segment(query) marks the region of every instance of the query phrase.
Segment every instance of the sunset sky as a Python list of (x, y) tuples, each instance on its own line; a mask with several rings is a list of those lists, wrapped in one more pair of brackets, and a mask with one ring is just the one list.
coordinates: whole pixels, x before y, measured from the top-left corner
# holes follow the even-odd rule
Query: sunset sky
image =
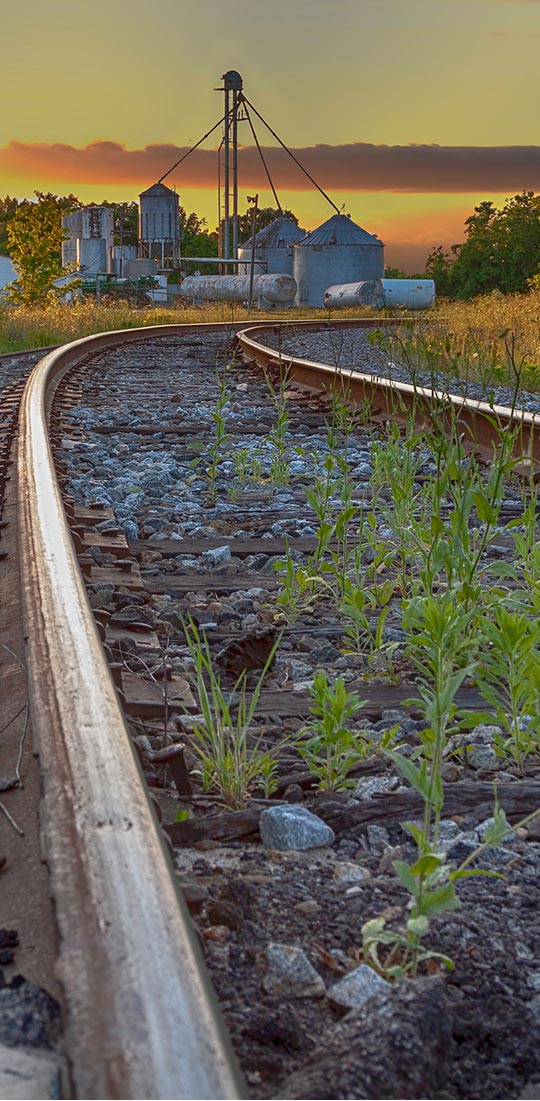
[[(419, 271), (431, 246), (461, 240), (464, 220), (478, 202), (490, 198), (498, 205), (522, 189), (540, 191), (540, 137), (538, 119), (540, 91), (540, 0), (272, 0), (63, 0), (1, 0), (3, 110), (0, 120), (0, 193), (31, 197), (34, 190), (74, 193), (83, 201), (132, 200), (163, 173), (222, 116), (221, 74), (233, 67), (242, 73), (246, 95), (341, 209), (386, 243), (386, 262)], [(315, 227), (334, 211), (312, 188), (259, 122), (255, 122), (282, 205), (293, 209), (306, 229)], [(216, 176), (218, 131), (165, 182), (176, 185), (183, 206), (205, 217), (211, 229), (217, 224)], [(258, 163), (247, 122), (240, 127), (240, 210), (245, 210), (247, 195), (259, 189), (261, 205), (274, 205)]]

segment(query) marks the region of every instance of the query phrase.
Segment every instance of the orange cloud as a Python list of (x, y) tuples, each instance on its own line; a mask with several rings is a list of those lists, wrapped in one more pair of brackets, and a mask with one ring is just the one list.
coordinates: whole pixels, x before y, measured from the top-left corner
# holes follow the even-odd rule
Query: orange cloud
[[(492, 147), (447, 147), (435, 145), (392, 146), (355, 143), (341, 146), (319, 145), (292, 150), (306, 169), (324, 188), (337, 190), (430, 193), (514, 192), (524, 190), (540, 191), (540, 146)], [(144, 187), (162, 176), (188, 149), (171, 144), (150, 145), (138, 150), (129, 150), (119, 142), (95, 141), (82, 148), (60, 143), (28, 143), (13, 141), (0, 150), (0, 170), (6, 175), (38, 184), (40, 180), (60, 181), (71, 188), (79, 184), (126, 184)], [(167, 179), (187, 188), (214, 189), (217, 181), (217, 151), (198, 149)], [(285, 190), (302, 191), (311, 187), (305, 177), (281, 148), (271, 147), (263, 150), (277, 185)], [(256, 148), (245, 147), (239, 150), (240, 179), (262, 190), (268, 185)]]

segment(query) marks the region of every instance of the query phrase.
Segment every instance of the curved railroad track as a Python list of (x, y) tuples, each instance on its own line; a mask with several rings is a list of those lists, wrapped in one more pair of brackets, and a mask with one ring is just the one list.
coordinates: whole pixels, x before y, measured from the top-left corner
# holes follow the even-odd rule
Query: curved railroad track
[[(245, 1091), (187, 914), (166, 844), (139, 769), (117, 689), (103, 646), (105, 631), (92, 613), (75, 548), (81, 549), (81, 516), (65, 515), (50, 439), (51, 428), (58, 436), (59, 394), (77, 383), (77, 366), (104, 351), (169, 337), (232, 331), (231, 324), (158, 327), (99, 334), (51, 351), (34, 368), (22, 394), (18, 450), (19, 514), (23, 606), (31, 717), (44, 783), (44, 840), (59, 933), (59, 968), (66, 1004), (67, 1046), (75, 1093), (77, 1097), (233, 1098), (243, 1096)], [(496, 438), (495, 420), (502, 426), (520, 421), (519, 448), (528, 460), (540, 457), (538, 424), (533, 415), (455, 397), (450, 399), (472, 444), (489, 454)], [(270, 323), (243, 326), (235, 338), (242, 357), (266, 369), (287, 367), (292, 382), (315, 391), (330, 388), (336, 369), (316, 362), (281, 355), (264, 343), (265, 334), (284, 327)], [(426, 423), (433, 394), (427, 390), (348, 370), (345, 383), (350, 400), (359, 404), (369, 397), (376, 418), (384, 419), (413, 408), (421, 423)], [(294, 328), (318, 331), (328, 322), (292, 322)], [(3, 445), (6, 463), (14, 435), (13, 417)], [(377, 321), (360, 323), (365, 328), (382, 326)], [(359, 324), (337, 321), (333, 329)]]

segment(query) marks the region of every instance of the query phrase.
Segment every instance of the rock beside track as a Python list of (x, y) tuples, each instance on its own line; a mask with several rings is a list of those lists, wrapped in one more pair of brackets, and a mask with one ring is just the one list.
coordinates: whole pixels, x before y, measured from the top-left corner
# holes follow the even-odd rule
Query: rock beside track
[(343, 1098), (365, 1098), (432, 1097), (443, 1087), (452, 1055), (452, 1029), (443, 984), (439, 979), (422, 979), (415, 982), (404, 981), (373, 996), (362, 1009), (352, 1011), (333, 1029), (327, 1031), (319, 1045), (319, 1053), (311, 1057), (307, 1063), (283, 1082), (280, 1097), (290, 1099), (313, 1097), (322, 1099)]

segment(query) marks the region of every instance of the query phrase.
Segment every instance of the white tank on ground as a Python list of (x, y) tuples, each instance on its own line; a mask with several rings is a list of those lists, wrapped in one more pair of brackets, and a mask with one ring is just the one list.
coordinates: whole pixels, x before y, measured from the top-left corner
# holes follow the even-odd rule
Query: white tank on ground
[[(435, 301), (435, 282), (431, 279), (383, 279), (379, 280), (382, 292), (384, 308), (402, 308), (410, 310), (425, 310), (431, 308)], [(376, 290), (376, 296), (381, 293)], [(373, 305), (379, 305), (375, 301)]]
[[(180, 288), (181, 296), (197, 302), (210, 301), (228, 301), (245, 302), (249, 301), (250, 285), (250, 277), (242, 275), (190, 276), (184, 279)], [(264, 306), (284, 306), (291, 305), (297, 290), (296, 282), (292, 276), (285, 274), (256, 275), (253, 282), (253, 300)]]
[(324, 307), (328, 309), (362, 306), (369, 307), (372, 305), (374, 293), (377, 283), (373, 280), (344, 284), (340, 284), (328, 287), (324, 294)]
[(377, 236), (369, 233), (345, 215), (336, 214), (308, 234), (294, 246), (294, 276), (298, 285), (296, 305), (322, 308), (325, 290), (331, 285), (378, 279), (384, 277), (384, 246)]
[(380, 279), (378, 280), (336, 285), (328, 287), (324, 295), (324, 306), (329, 309), (360, 306), (366, 306), (378, 309), (389, 308), (401, 308), (411, 310), (428, 310), (435, 302), (435, 284), (433, 280), (425, 279)]

